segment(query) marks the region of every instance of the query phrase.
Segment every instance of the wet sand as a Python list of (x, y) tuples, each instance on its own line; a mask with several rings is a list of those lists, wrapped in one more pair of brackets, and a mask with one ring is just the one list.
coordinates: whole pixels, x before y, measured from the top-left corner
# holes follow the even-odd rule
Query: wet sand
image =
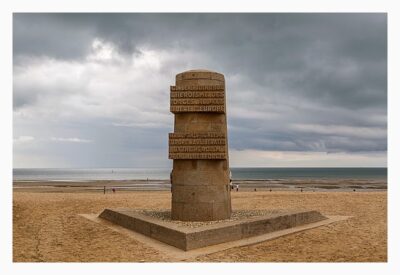
[[(42, 183), (24, 188), (14, 188), (13, 203), (13, 261), (18, 262), (165, 262), (174, 261), (169, 256), (126, 236), (79, 216), (78, 214), (100, 213), (104, 208), (122, 207), (140, 209), (170, 209), (171, 192), (167, 191), (124, 191), (118, 190), (115, 194), (109, 191), (104, 195), (101, 189), (82, 189), (81, 183), (69, 184), (61, 188), (48, 186)], [(232, 193), (232, 201), (233, 209), (253, 210), (272, 209), (302, 210), (307, 209), (317, 210), (326, 215), (354, 216), (350, 219), (256, 244), (234, 248), (198, 257), (194, 261), (209, 262), (380, 262), (387, 262), (387, 191), (358, 192), (334, 191), (324, 192), (314, 191), (280, 191), (275, 189), (271, 192), (267, 191), (242, 191)], [(110, 188), (116, 183), (110, 183)]]

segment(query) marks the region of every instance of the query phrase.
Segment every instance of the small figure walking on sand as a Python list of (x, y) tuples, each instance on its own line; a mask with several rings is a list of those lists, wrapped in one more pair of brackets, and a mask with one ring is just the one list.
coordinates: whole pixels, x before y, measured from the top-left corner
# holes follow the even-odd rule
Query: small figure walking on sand
[(112, 188), (112, 192), (115, 193), (116, 191), (116, 189), (114, 188)]
[(173, 190), (172, 191), (173, 187), (173, 183), (172, 172), (170, 172), (170, 178), (171, 190), (171, 194)]
[(105, 195), (106, 191), (106, 187), (104, 186), (103, 192)]
[(230, 190), (233, 190), (234, 188), (233, 182), (232, 179), (232, 173), (230, 169), (229, 172), (229, 180)]

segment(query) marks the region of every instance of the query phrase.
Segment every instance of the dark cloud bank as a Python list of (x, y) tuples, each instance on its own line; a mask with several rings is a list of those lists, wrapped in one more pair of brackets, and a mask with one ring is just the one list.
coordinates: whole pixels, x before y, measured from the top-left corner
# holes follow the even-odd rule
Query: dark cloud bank
[[(227, 81), (229, 144), (232, 151), (250, 150), (263, 151), (317, 152), (371, 155), (387, 153), (387, 19), (385, 14), (14, 14), (13, 24), (14, 74), (14, 147), (15, 165), (24, 166), (36, 160), (44, 166), (54, 163), (59, 166), (169, 166), (167, 158), (167, 133), (172, 130), (173, 117), (169, 112), (168, 88), (174, 81), (175, 74), (188, 69), (205, 68), (224, 73)], [(268, 166), (274, 163), (263, 163)]]

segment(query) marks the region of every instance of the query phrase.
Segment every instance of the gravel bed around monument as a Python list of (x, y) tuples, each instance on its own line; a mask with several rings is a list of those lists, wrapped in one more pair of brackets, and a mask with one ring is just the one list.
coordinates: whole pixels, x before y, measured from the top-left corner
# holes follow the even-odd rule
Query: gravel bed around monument
[(193, 228), (209, 225), (232, 221), (235, 221), (249, 218), (254, 217), (279, 214), (286, 212), (284, 210), (278, 209), (272, 209), (267, 210), (236, 210), (232, 211), (232, 214), (230, 219), (219, 220), (215, 221), (193, 222), (173, 220), (171, 218), (171, 211), (167, 210), (143, 210), (137, 211), (144, 215), (159, 219), (164, 221), (173, 223), (177, 225), (182, 226)]

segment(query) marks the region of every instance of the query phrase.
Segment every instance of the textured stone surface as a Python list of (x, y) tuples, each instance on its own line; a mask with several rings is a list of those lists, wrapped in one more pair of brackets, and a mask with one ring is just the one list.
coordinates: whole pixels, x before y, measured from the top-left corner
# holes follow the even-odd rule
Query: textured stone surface
[(173, 160), (173, 169), (171, 174), (172, 192), (172, 219), (187, 221), (204, 221), (226, 219), (231, 216), (231, 204), (229, 182), (229, 167), (226, 114), (225, 80), (222, 74), (205, 70), (193, 70), (177, 74), (175, 86), (171, 86), (171, 103), (170, 110), (175, 114), (174, 127), (174, 133), (169, 134), (169, 158)]
[[(320, 221), (327, 218), (316, 211), (300, 211), (296, 212), (274, 211), (267, 212), (253, 211), (247, 211), (238, 215), (233, 219), (229, 219), (224, 221), (210, 222), (178, 222), (171, 220), (171, 216), (165, 211), (152, 211), (121, 209), (105, 209), (100, 215), (100, 217), (111, 222), (155, 239), (186, 251), (189, 250), (260, 235)], [(174, 214), (172, 211), (172, 218)]]

